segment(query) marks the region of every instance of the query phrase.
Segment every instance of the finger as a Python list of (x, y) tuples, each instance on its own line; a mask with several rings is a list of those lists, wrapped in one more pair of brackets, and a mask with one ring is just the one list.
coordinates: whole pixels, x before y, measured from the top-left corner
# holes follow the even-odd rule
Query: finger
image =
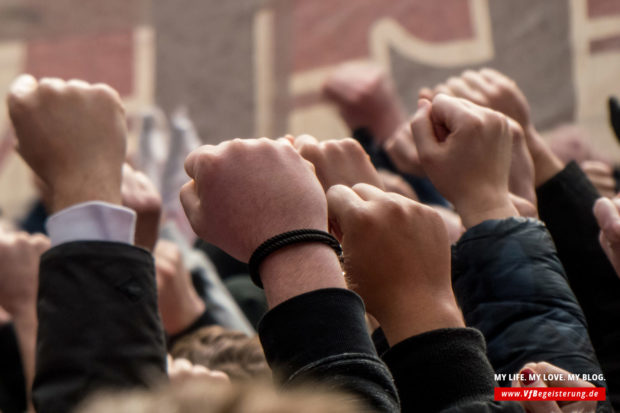
[(596, 202), (593, 210), (598, 224), (601, 230), (611, 245), (620, 243), (620, 215), (617, 206), (610, 200), (606, 198), (599, 198)]
[(447, 95), (452, 96), (453, 94), (452, 90), (445, 84), (440, 84), (436, 86), (433, 91), (435, 96), (439, 94), (443, 94)]
[(38, 83), (36, 79), (32, 76), (28, 74), (23, 74), (18, 76), (11, 85), (9, 91), (10, 89), (9, 97), (16, 98), (22, 98), (27, 96), (31, 94), (36, 90)]
[(200, 200), (196, 192), (195, 184), (195, 180), (193, 180), (183, 185), (180, 192), (180, 201), (182, 206), (189, 221), (193, 228), (200, 227), (201, 218), (200, 211)]
[(192, 363), (188, 360), (183, 358), (173, 359), (173, 365), (177, 371), (182, 371), (180, 370), (186, 371), (190, 371), (193, 367)]
[[(592, 383), (579, 379), (569, 379), (571, 373), (547, 362), (541, 362), (535, 364), (532, 369), (536, 372), (552, 379), (545, 380), (545, 383), (550, 387), (595, 387)], [(562, 375), (560, 379), (560, 375)]]
[(217, 146), (209, 145), (203, 145), (193, 151), (189, 154), (185, 160), (184, 165), (185, 170), (187, 174), (190, 178), (195, 179), (198, 173), (198, 167), (200, 163), (204, 163), (204, 154), (211, 155)]
[(305, 145), (317, 145), (320, 143), (319, 142), (316, 138), (312, 136), (307, 134), (303, 134), (295, 138), (294, 143), (294, 147), (298, 150), (299, 150)]
[(478, 103), (483, 99), (479, 92), (469, 87), (469, 86), (463, 79), (455, 77), (451, 77), (447, 82), (448, 88), (452, 91), (452, 95), (466, 99), (467, 99), (473, 102)]
[(210, 376), (213, 379), (223, 383), (230, 383), (230, 379), (229, 377), (225, 372), (217, 370), (212, 370), (208, 372)]
[[(530, 364), (526, 364), (525, 368), (520, 371), (520, 374), (523, 375), (524, 379), (517, 382), (513, 382), (513, 387), (538, 388), (544, 388), (548, 387), (543, 380), (539, 377), (537, 372), (534, 371)], [(528, 411), (535, 413), (561, 413), (561, 410), (555, 401), (533, 401), (527, 400), (525, 401), (521, 401), (522, 406)]]
[(355, 191), (348, 187), (343, 185), (334, 185), (328, 189), (326, 195), (328, 206), (328, 217), (331, 229), (333, 230), (334, 234), (340, 241), (349, 228), (348, 224), (352, 216), (352, 212), (361, 207), (364, 201), (359, 197)]
[(418, 109), (412, 120), (411, 125), (412, 134), (421, 159), (426, 158), (431, 158), (440, 151), (439, 143), (435, 134), (433, 124), (431, 117), (432, 104), (427, 100), (422, 99), (418, 103)]
[(359, 183), (352, 187), (353, 191), (362, 199), (365, 201), (379, 200), (387, 198), (385, 192), (378, 188), (374, 186), (367, 184), (363, 183)]
[(65, 85), (66, 87), (66, 82), (63, 80), (59, 78), (51, 77), (45, 77), (40, 79), (39, 84), (40, 87), (48, 87), (52, 89), (62, 89)]
[(535, 206), (530, 202), (524, 198), (518, 196), (511, 192), (509, 193), (510, 199), (512, 203), (519, 213), (520, 217), (525, 217), (538, 218), (538, 212)]
[(89, 83), (79, 79), (72, 79), (67, 82), (68, 87), (69, 86), (70, 86), (82, 89), (88, 89), (92, 86)]
[(462, 79), (467, 83), (470, 88), (479, 92), (484, 96), (488, 96), (493, 92), (494, 88), (488, 81), (478, 72), (467, 70), (462, 75)]
[(422, 87), (418, 93), (418, 99), (426, 99), (430, 101), (434, 97), (434, 93), (433, 90), (427, 87)]
[(587, 173), (592, 173), (604, 176), (612, 176), (613, 172), (612, 168), (607, 164), (603, 162), (599, 161), (591, 160), (586, 160), (581, 163), (580, 166), (582, 170)]

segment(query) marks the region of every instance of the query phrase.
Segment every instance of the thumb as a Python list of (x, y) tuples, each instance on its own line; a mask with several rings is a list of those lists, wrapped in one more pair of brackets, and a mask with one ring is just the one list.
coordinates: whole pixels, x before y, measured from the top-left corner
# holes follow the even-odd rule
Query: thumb
[(604, 197), (597, 199), (593, 209), (595, 217), (600, 228), (609, 242), (613, 244), (620, 243), (620, 216), (617, 205), (612, 201)]
[(334, 185), (327, 191), (326, 195), (328, 206), (328, 217), (330, 229), (333, 234), (341, 243), (345, 234), (349, 231), (352, 222), (352, 217), (355, 216), (354, 211), (362, 206), (364, 202), (351, 188), (343, 185)]
[[(545, 401), (539, 400), (535, 401), (531, 400), (525, 400), (520, 402), (526, 411), (534, 413), (560, 413), (562, 412), (558, 405), (555, 401)], [(531, 388), (546, 388), (548, 387), (542, 379), (540, 374), (527, 367), (521, 370), (520, 374), (523, 375), (523, 379), (519, 381), (516, 387)]]
[(428, 159), (432, 159), (438, 154), (440, 149), (438, 141), (434, 131), (433, 121), (431, 115), (432, 103), (425, 99), (420, 99), (418, 102), (418, 110), (414, 115), (411, 122), (411, 129), (414, 140), (421, 160)]

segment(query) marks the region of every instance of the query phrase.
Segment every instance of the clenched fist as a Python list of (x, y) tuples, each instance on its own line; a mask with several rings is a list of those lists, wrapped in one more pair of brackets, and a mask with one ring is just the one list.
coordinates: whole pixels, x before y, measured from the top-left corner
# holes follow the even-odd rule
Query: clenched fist
[(405, 113), (392, 81), (380, 66), (367, 64), (349, 63), (341, 66), (329, 75), (323, 86), (323, 95), (338, 106), (341, 116), (351, 130), (362, 127), (368, 128), (372, 133), (378, 144), (382, 144), (385, 140), (391, 136), (398, 127), (405, 119)]
[(117, 93), (107, 85), (99, 84), (93, 85), (77, 80), (64, 81), (59, 79), (45, 78), (38, 81), (30, 75), (22, 75), (16, 79), (12, 86), (7, 99), (9, 114), (17, 135), (20, 154), (37, 175), (42, 179), (52, 192), (51, 213), (77, 203), (98, 200), (120, 204), (121, 168), (125, 157), (126, 139), (126, 125), (123, 105)]
[(501, 218), (519, 215), (509, 199), (508, 183), (512, 144), (514, 135), (519, 132), (519, 128), (513, 125), (506, 116), (493, 110), (476, 105), (467, 100), (440, 94), (433, 98), (432, 103), (424, 99), (420, 100), (418, 109), (412, 121), (412, 131), (424, 170), (437, 188), (455, 207), (462, 219), (464, 225), (468, 228), (488, 219)]
[(340, 185), (333, 186), (328, 192), (329, 219), (333, 229), (343, 246), (346, 276), (349, 287), (361, 295), (370, 314), (377, 318), (392, 345), (408, 337), (433, 329), (464, 326), (462, 316), (457, 306), (451, 286), (450, 249), (447, 232), (441, 217), (434, 209), (397, 194), (389, 193), (367, 184), (358, 184), (350, 188)]
[(294, 139), (294, 145), (302, 156), (314, 165), (317, 176), (326, 192), (333, 185), (340, 184), (351, 186), (357, 183), (367, 183), (378, 187), (382, 187), (381, 179), (361, 145), (352, 138), (319, 142), (313, 137), (308, 135), (303, 135)]
[(161, 196), (152, 182), (144, 173), (135, 170), (127, 163), (123, 165), (123, 174), (121, 187), (122, 201), (123, 205), (135, 211), (137, 216), (135, 235), (135, 245), (140, 246), (152, 252), (157, 242), (162, 205)]
[(0, 272), (0, 305), (15, 317), (23, 310), (34, 310), (38, 287), (39, 260), (42, 253), (49, 248), (49, 240), (41, 234), (32, 235), (22, 232), (16, 232), (0, 229), (0, 258), (2, 265)]
[[(511, 171), (511, 190), (516, 182), (518, 189), (512, 191), (536, 205), (532, 190), (523, 191), (524, 183), (528, 185), (534, 172), (534, 183), (536, 187), (545, 182), (563, 168), (562, 162), (554, 155), (537, 131), (532, 122), (529, 104), (525, 96), (514, 81), (496, 70), (486, 68), (479, 71), (466, 70), (460, 77), (451, 77), (446, 82), (436, 86), (434, 90), (424, 89), (420, 91), (420, 98), (431, 100), (436, 94), (441, 93), (469, 100), (474, 103), (503, 113), (520, 124), (524, 132), (524, 139), (515, 139), (514, 144), (515, 150), (513, 154), (513, 171)], [(526, 156), (523, 146), (527, 146), (530, 156)], [(530, 171), (533, 165), (534, 170)]]
[(192, 152), (186, 159), (185, 170), (192, 180), (181, 189), (181, 201), (195, 233), (204, 240), (213, 243), (237, 259), (246, 262), (257, 247), (267, 239), (284, 232), (303, 228), (327, 230), (327, 208), (325, 194), (311, 164), (302, 158), (289, 141), (282, 139), (276, 141), (263, 138), (246, 140), (237, 139), (221, 143), (216, 146), (205, 145)]

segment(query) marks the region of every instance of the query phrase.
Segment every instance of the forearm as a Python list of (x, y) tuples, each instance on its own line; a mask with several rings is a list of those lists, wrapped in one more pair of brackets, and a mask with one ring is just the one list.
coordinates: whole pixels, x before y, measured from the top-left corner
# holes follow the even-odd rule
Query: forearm
[(584, 316), (568, 284), (561, 264), (557, 258), (553, 244), (542, 223), (532, 219), (513, 218), (503, 220), (487, 221), (467, 231), (453, 250), (453, 278), (454, 290), (468, 325), (479, 329), (486, 337), (489, 358), (497, 373), (515, 373), (527, 362), (534, 360), (544, 360), (573, 372), (601, 372), (590, 341)]
[(37, 330), (37, 326), (36, 303), (32, 301), (31, 305), (21, 311), (15, 313), (13, 320), (19, 346), (26, 383), (27, 400), (31, 403), (31, 392), (35, 371), (35, 354)]
[(493, 370), (485, 354), (486, 350), (483, 337), (477, 330), (465, 328), (448, 328), (435, 330), (408, 338), (394, 345), (383, 357), (392, 372), (401, 397), (402, 411), (407, 412), (423, 411), (428, 412), (456, 411), (461, 412), (523, 412), (517, 403), (497, 402), (493, 400), (495, 383)]
[(367, 331), (364, 317), (365, 311), (361, 299), (353, 292), (338, 288), (317, 290), (294, 297), (271, 309), (264, 317), (259, 327), (259, 334), (267, 360), (274, 371), (275, 377), (285, 385), (302, 384), (309, 381), (321, 384), (352, 394), (380, 412), (400, 412), (398, 398), (390, 372), (377, 356)]
[(60, 245), (48, 251), (41, 257), (40, 282), (38, 304), (39, 329), (37, 339), (36, 373), (33, 386), (33, 400), (38, 412), (69, 411), (91, 392), (104, 388), (125, 388), (151, 385), (166, 378), (165, 343), (157, 309), (156, 292), (153, 261), (151, 255), (145, 250), (124, 244), (109, 242), (74, 242)]
[(289, 299), (301, 294), (325, 288), (347, 288), (339, 261), (335, 253), (329, 246), (319, 243), (305, 243), (288, 246), (277, 251), (265, 258), (260, 267), (260, 274), (269, 307), (272, 308)]
[(535, 187), (537, 188), (562, 170), (564, 166), (561, 160), (553, 153), (548, 145), (544, 143), (543, 139), (533, 125), (531, 125), (524, 130), (527, 144), (534, 164), (535, 174)]

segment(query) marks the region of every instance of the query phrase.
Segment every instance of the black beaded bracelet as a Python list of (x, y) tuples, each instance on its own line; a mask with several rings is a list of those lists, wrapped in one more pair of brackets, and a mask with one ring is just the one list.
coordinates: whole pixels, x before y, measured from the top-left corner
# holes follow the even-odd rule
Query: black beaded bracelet
[(259, 273), (259, 267), (262, 261), (269, 255), (277, 250), (292, 244), (312, 242), (319, 242), (329, 245), (336, 253), (341, 261), (342, 257), (342, 247), (335, 237), (324, 231), (312, 229), (300, 229), (283, 233), (270, 238), (261, 244), (253, 253), (249, 261), (249, 270), (251, 279), (259, 288), (263, 288)]

